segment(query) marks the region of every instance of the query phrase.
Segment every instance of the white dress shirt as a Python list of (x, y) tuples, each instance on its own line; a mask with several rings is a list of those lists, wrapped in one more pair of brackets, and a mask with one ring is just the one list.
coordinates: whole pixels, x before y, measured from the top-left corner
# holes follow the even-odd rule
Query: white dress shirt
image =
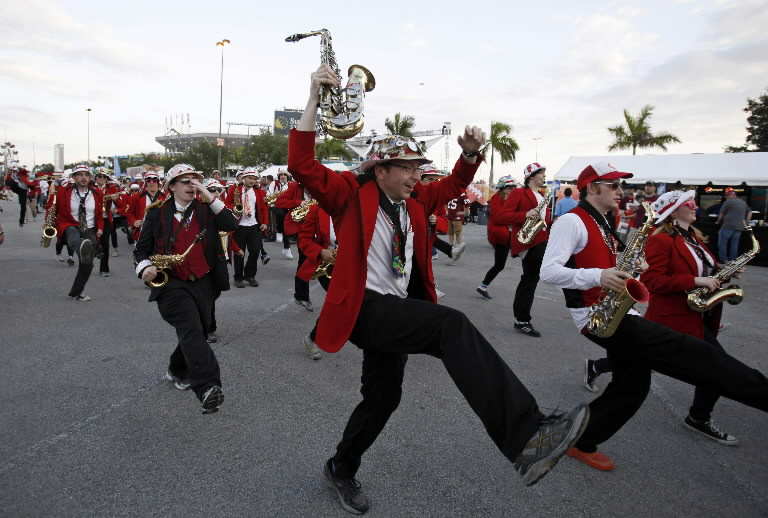
[(401, 228), (405, 229), (406, 243), (404, 252), (405, 270), (403, 277), (397, 277), (392, 268), (392, 246), (394, 231), (381, 207), (378, 208), (377, 216), (373, 235), (367, 258), (367, 273), (366, 288), (382, 294), (392, 294), (403, 298), (407, 298), (407, 289), (412, 268), (413, 244), (413, 230), (410, 224), (410, 219), (405, 206), (405, 202), (401, 202), (400, 215)]
[[(86, 193), (85, 205), (86, 211), (86, 220), (87, 228), (93, 228), (96, 226), (95, 213), (95, 199), (90, 189)], [(80, 194), (76, 186), (71, 192), (70, 201), (70, 208), (71, 214), (75, 221), (79, 221)]]
[[(241, 194), (241, 203), (243, 207), (243, 212), (238, 225), (246, 227), (257, 225), (258, 224), (255, 188), (247, 188), (243, 187)], [(248, 217), (245, 212), (246, 198), (247, 199), (251, 214)]]

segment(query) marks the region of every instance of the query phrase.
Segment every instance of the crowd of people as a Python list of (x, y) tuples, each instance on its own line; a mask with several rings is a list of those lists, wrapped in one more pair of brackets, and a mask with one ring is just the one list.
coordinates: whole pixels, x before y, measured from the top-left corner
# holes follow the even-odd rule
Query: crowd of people
[[(492, 247), (492, 265), (475, 291), (492, 305), (489, 287), (511, 257), (521, 259), (522, 275), (514, 293), (512, 329), (527, 337), (543, 338), (530, 313), (539, 281), (561, 288), (578, 334), (602, 348), (605, 358), (585, 361), (585, 388), (598, 393), (597, 376), (610, 372), (613, 377), (596, 400), (545, 416), (535, 398), (474, 324), (462, 311), (436, 302), (442, 294), (435, 282), (432, 263), (441, 252), (455, 262), (467, 248), (461, 233), (470, 205), (465, 193), (481, 164), (485, 132), (468, 126), (457, 140), (462, 152), (449, 174), (434, 169), (422, 145), (412, 138), (393, 135), (373, 137), (364, 161), (355, 172), (330, 170), (315, 159), (315, 123), (321, 86), (338, 86), (338, 78), (326, 64), (312, 74), (307, 107), (289, 138), (288, 168), (274, 179), (247, 167), (229, 184), (214, 170), (209, 176), (186, 164), (177, 164), (161, 176), (152, 170), (129, 181), (118, 181), (107, 169), (76, 165), (69, 177), (39, 181), (15, 165), (5, 181), (20, 198), (20, 226), (41, 209), (43, 227), (55, 229), (57, 257), (67, 248), (70, 265), (78, 264), (69, 295), (77, 303), (92, 300), (84, 291), (97, 257), (101, 276), (109, 277), (109, 257), (118, 255), (118, 228), (134, 248), (135, 275), (145, 283), (162, 319), (176, 331), (177, 339), (165, 376), (177, 389), (194, 392), (204, 415), (218, 411), (225, 399), (219, 363), (210, 344), (216, 342), (216, 300), (230, 288), (230, 276), (236, 288), (258, 287), (258, 267), (271, 261), (262, 244), (266, 239), (281, 242), (283, 258), (292, 260), (294, 243), (298, 256), (294, 284), (295, 303), (313, 314), (308, 284), (316, 278), (327, 293), (316, 322), (302, 342), (313, 361), (340, 350), (348, 342), (362, 350), (361, 402), (352, 410), (338, 444), (321, 469), (344, 510), (361, 515), (370, 507), (357, 474), (364, 456), (400, 403), (407, 356), (424, 353), (440, 361), (500, 452), (511, 461), (527, 486), (537, 483), (565, 454), (603, 472), (614, 469), (614, 461), (598, 449), (629, 421), (647, 398), (652, 370), (696, 386), (694, 400), (684, 426), (716, 442), (734, 447), (739, 441), (713, 424), (711, 414), (719, 397), (726, 397), (764, 411), (768, 410), (768, 381), (763, 374), (730, 356), (717, 339), (721, 303), (700, 311), (687, 304), (687, 293), (696, 287), (715, 293), (731, 279), (716, 276), (724, 265), (707, 248), (694, 226), (697, 208), (691, 191), (656, 194), (652, 182), (645, 187), (644, 200), (652, 203), (653, 214), (622, 210), (623, 182), (633, 176), (602, 162), (583, 169), (576, 184), (580, 200), (560, 201), (552, 212), (546, 191), (546, 167), (537, 162), (525, 166), (520, 187), (510, 176), (501, 177), (489, 202), (488, 240)], [(595, 308), (610, 296), (626, 297), (629, 281), (639, 276), (650, 294), (644, 318), (628, 304), (619, 311), (599, 315), (613, 321), (610, 334), (595, 326)], [(637, 217), (636, 232), (645, 232), (652, 222), (656, 230), (639, 240), (621, 240), (616, 231), (617, 214)], [(724, 216), (741, 214), (736, 203)]]

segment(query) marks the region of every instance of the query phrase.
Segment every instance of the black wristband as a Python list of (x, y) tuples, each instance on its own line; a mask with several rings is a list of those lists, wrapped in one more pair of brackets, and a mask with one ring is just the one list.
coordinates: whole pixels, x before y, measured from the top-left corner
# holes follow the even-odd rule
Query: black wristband
[(480, 152), (478, 151), (468, 152), (464, 150), (462, 150), (462, 154), (465, 156), (470, 158), (479, 156), (480, 154)]

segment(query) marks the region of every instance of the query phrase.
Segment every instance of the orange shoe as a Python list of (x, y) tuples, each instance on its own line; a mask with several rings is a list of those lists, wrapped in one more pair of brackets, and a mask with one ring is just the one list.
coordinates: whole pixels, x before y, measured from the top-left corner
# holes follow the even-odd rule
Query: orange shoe
[(568, 456), (575, 458), (598, 470), (607, 471), (611, 471), (614, 469), (614, 465), (610, 458), (598, 451), (593, 453), (587, 453), (575, 447), (573, 447), (566, 451)]

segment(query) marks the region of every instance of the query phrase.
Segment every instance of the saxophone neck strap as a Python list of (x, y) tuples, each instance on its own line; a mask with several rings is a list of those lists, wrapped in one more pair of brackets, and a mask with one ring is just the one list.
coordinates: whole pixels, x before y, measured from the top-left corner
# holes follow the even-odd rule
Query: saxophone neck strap
[(618, 252), (623, 252), (626, 247), (624, 243), (612, 227), (608, 222), (604, 214), (600, 214), (590, 203), (585, 200), (580, 200), (578, 206), (587, 212), (603, 230), (605, 233), (613, 238), (617, 244)]

